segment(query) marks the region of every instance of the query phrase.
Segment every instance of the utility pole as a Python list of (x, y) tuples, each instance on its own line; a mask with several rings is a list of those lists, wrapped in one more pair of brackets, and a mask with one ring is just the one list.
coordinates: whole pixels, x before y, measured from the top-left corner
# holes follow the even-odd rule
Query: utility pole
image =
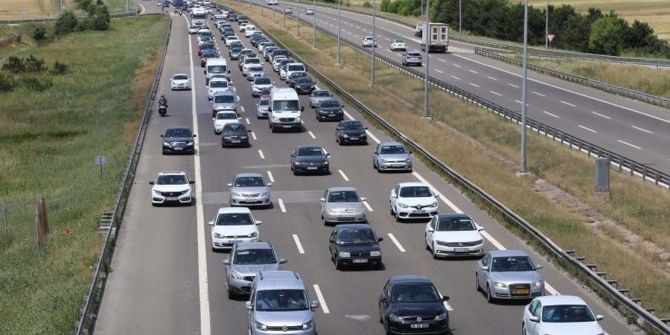
[(549, 38), (548, 39), (549, 33), (549, 0), (547, 0), (546, 10), (545, 17), (545, 48), (548, 48)]
[(522, 94), (522, 108), (521, 131), (521, 148), (520, 169), (519, 174), (522, 175), (527, 174), (527, 126), (526, 128), (527, 120), (527, 77), (528, 73), (527, 69), (528, 57), (528, 0), (524, 0), (524, 35), (523, 58), (523, 71)]
[(317, 31), (316, 22), (316, 0), (313, 0), (313, 9), (312, 7), (313, 15), (313, 48), (316, 48), (316, 29)]
[(430, 118), (429, 99), (429, 53), (431, 41), (430, 29), (429, 24), (429, 6), (430, 0), (426, 0), (425, 18), (425, 22), (424, 27), (422, 34), (422, 39), (426, 42), (425, 59), (426, 67), (425, 65), (424, 84), (424, 107), (423, 118)]
[(297, 32), (297, 37), (300, 38), (300, 4), (299, 0), (295, 0), (298, 1), (298, 5), (296, 7), (297, 14), (297, 18), (296, 22), (297, 24), (296, 28)]
[(375, 4), (375, 0), (373, 0), (372, 7), (372, 38), (371, 69), (371, 73), (370, 86), (374, 86), (375, 82), (375, 58), (376, 38), (376, 34), (375, 17), (376, 13)]
[(286, 0), (283, 0), (283, 27), (285, 30), (286, 26)]
[(338, 25), (337, 44), (337, 65), (341, 64), (340, 53), (340, 47), (341, 27), (341, 6), (342, 0), (338, 0)]
[(462, 32), (462, 0), (459, 0), (459, 34), (463, 33)]
[(276, 10), (277, 4), (274, 3), (274, 1), (272, 1), (272, 6), (271, 4), (272, 8), (271, 6), (273, 13), (273, 20), (276, 25), (277, 20), (276, 22)]

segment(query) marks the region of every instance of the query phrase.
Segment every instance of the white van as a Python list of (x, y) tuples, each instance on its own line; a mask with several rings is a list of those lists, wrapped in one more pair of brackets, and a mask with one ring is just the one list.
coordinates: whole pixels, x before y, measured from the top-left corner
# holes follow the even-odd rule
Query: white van
[(279, 129), (296, 129), (300, 130), (302, 126), (301, 112), (305, 109), (300, 104), (298, 95), (294, 89), (290, 88), (283, 88), (273, 87), (270, 92), (270, 104), (269, 108), (270, 114), (268, 119), (269, 125), (273, 132)]
[(219, 74), (224, 75), (228, 77), (230, 73), (226, 60), (223, 58), (209, 58), (207, 60), (204, 72), (206, 79), (206, 84), (207, 86), (212, 75)]

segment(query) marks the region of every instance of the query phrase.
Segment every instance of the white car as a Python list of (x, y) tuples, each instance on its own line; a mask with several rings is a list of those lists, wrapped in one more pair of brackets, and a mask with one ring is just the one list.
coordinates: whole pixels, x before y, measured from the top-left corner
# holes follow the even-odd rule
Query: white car
[(305, 10), (305, 15), (314, 15), (314, 9), (310, 7), (307, 7)]
[(231, 249), (234, 244), (238, 242), (250, 242), (257, 241), (259, 237), (259, 232), (257, 225), (263, 223), (254, 219), (248, 207), (223, 207), (219, 209), (214, 220), (208, 223), (211, 227), (212, 249), (214, 251), (225, 249)]
[(293, 14), (293, 11), (292, 7), (287, 7), (284, 9), (284, 13), (287, 14)]
[(285, 56), (276, 56), (272, 61), (272, 67), (275, 72), (277, 72), (279, 69), (280, 62), (285, 59), (287, 59), (287, 57)]
[(190, 25), (189, 30), (189, 34), (196, 34), (200, 28), (199, 27), (194, 25)]
[(241, 32), (245, 32), (246, 28), (247, 25), (251, 25), (248, 23), (243, 23), (239, 25), (239, 31)]
[(390, 213), (395, 216), (397, 221), (404, 219), (414, 219), (429, 218), (437, 214), (438, 210), (438, 202), (437, 198), (438, 194), (433, 192), (426, 184), (418, 182), (407, 182), (398, 184), (390, 191)]
[(213, 78), (209, 81), (208, 88), (208, 100), (212, 100), (215, 94), (219, 92), (226, 91), (231, 89), (231, 86), (229, 82), (226, 78)]
[(256, 26), (251, 25), (247, 25), (245, 30), (244, 33), (245, 37), (249, 38), (249, 37), (257, 31), (255, 27)]
[(149, 184), (153, 185), (151, 190), (153, 206), (170, 203), (192, 205), (193, 203), (191, 183), (194, 183), (188, 177), (185, 172), (159, 172), (154, 181), (150, 181)]
[(377, 47), (377, 41), (373, 41), (373, 37), (371, 36), (365, 36), (365, 37), (362, 42), (362, 46), (365, 47), (372, 47), (374, 44), (374, 47)]
[(218, 111), (213, 119), (214, 132), (218, 135), (222, 132), (224, 127), (226, 124), (238, 122), (240, 118), (235, 111)]
[(425, 241), (427, 248), (431, 251), (434, 258), (452, 256), (483, 256), (484, 252), (484, 241), (480, 232), (483, 228), (478, 227), (468, 215), (456, 213), (442, 213), (434, 216), (425, 228)]
[(237, 36), (229, 36), (225, 38), (225, 43), (228, 48), (232, 42), (235, 41), (239, 41), (241, 42)]
[(572, 335), (576, 334), (585, 335), (602, 335), (606, 333), (597, 321), (604, 319), (602, 315), (595, 315), (587, 305), (581, 298), (576, 296), (557, 295), (555, 296), (544, 296), (535, 298), (524, 309), (522, 324), (522, 333), (528, 335), (543, 335), (547, 334), (556, 335)]
[(173, 90), (190, 90), (191, 86), (190, 80), (187, 74), (179, 73), (172, 75), (170, 82), (171, 88)]
[[(256, 57), (252, 58), (245, 58), (244, 63), (242, 66), (242, 74), (243, 76), (247, 76), (250, 68), (253, 67), (261, 65), (262, 63), (260, 59)], [(256, 60), (251, 60), (254, 59)]]
[(391, 44), (391, 48), (390, 46), (391, 51), (406, 51), (406, 45), (404, 41), (402, 40), (394, 40)]
[(296, 72), (307, 72), (307, 70), (305, 66), (301, 63), (288, 63), (284, 68), (280, 69), (280, 73), (279, 71), (281, 81), (282, 80), (288, 80), (288, 79), (291, 75), (292, 74)]

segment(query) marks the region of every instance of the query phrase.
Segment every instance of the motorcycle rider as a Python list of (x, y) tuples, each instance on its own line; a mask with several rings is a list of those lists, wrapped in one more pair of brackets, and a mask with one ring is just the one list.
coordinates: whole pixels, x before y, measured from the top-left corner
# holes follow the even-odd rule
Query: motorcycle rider
[(159, 99), (159, 106), (165, 106), (166, 109), (167, 107), (168, 106), (166, 97), (165, 97), (163, 93)]

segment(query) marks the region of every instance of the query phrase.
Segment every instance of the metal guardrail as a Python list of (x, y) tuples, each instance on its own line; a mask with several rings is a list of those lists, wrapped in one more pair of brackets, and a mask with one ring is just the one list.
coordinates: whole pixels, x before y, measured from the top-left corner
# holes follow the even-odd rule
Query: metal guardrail
[(146, 102), (142, 118), (121, 184), (115, 202), (111, 218), (111, 223), (93, 274), (91, 284), (74, 333), (76, 335), (84, 335), (92, 333), (97, 318), (97, 314), (104, 291), (119, 228), (122, 222), (131, 188), (134, 182), (135, 172), (143, 146), (144, 139), (151, 115), (151, 111), (161, 77), (170, 38), (172, 23), (170, 19), (163, 50), (151, 90)]
[[(552, 76), (564, 80), (602, 90), (611, 93), (634, 99), (661, 107), (670, 108), (670, 99), (615, 85), (610, 84), (585, 77), (559, 71), (546, 67), (534, 64), (528, 64), (529, 69), (539, 73)], [(474, 51), (478, 55), (518, 66), (522, 66), (522, 61), (517, 59), (505, 56), (496, 50), (475, 47)]]
[[(269, 32), (264, 31), (269, 37), (308, 67), (312, 73), (359, 109), (373, 119), (395, 137), (420, 154), (434, 166), (465, 189), (482, 200), (510, 223), (516, 225), (537, 241), (551, 256), (562, 264), (569, 266), (592, 283), (601, 295), (605, 295), (612, 305), (619, 308), (625, 308), (626, 314), (636, 316), (635, 322), (643, 328), (650, 329), (661, 334), (670, 334), (670, 327), (651, 313), (625, 295), (582, 263), (551, 240), (535, 227), (468, 179), (454, 170), (419, 144), (405, 135), (341, 86), (330, 79)], [(369, 52), (361, 47), (343, 41), (357, 50), (367, 53)], [(319, 29), (324, 34), (329, 32)], [(259, 29), (263, 30), (261, 26), (256, 24)], [(492, 104), (488, 106), (497, 107)]]

